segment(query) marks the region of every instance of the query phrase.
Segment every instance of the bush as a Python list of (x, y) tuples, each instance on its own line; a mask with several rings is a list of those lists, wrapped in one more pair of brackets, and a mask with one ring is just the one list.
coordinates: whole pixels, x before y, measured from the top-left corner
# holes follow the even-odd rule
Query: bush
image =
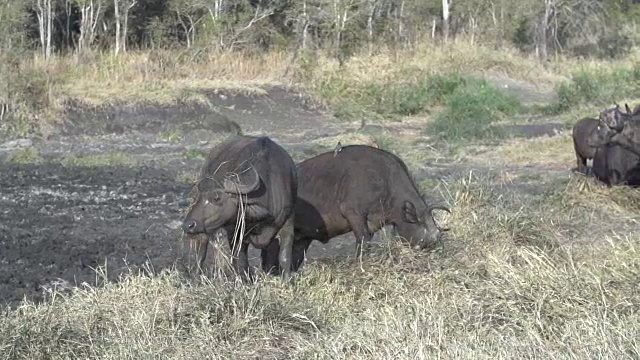
[(610, 105), (622, 98), (635, 97), (640, 96), (640, 67), (637, 66), (632, 68), (617, 67), (611, 70), (604, 70), (593, 72), (583, 70), (573, 74), (571, 81), (560, 84), (557, 89), (557, 102), (551, 106), (552, 112), (557, 113), (565, 111), (577, 106), (589, 104), (590, 105)]
[(320, 83), (318, 90), (321, 96), (329, 102), (336, 110), (335, 115), (342, 118), (356, 117), (363, 114), (376, 115), (386, 118), (415, 115), (428, 112), (430, 107), (444, 104), (448, 96), (452, 94), (457, 88), (475, 80), (469, 76), (455, 72), (444, 75), (428, 75), (414, 69), (409, 69), (394, 74), (384, 82), (368, 82), (356, 87), (339, 76), (332, 77)]
[(445, 110), (436, 116), (435, 120), (427, 130), (437, 134), (443, 138), (451, 140), (458, 139), (488, 138), (502, 135), (498, 128), (490, 126), (494, 121), (503, 117), (516, 114), (521, 108), (520, 102), (514, 97), (501, 92), (487, 83), (484, 79), (468, 78), (461, 86), (457, 86), (446, 99)]

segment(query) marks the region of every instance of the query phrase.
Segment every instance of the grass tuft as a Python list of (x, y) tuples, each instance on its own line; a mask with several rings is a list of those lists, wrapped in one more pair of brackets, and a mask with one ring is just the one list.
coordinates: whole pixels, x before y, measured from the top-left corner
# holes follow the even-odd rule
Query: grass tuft
[(20, 164), (36, 164), (41, 162), (42, 158), (38, 152), (34, 147), (25, 147), (27, 148), (18, 149), (13, 151), (8, 155), (7, 160), (8, 162)]

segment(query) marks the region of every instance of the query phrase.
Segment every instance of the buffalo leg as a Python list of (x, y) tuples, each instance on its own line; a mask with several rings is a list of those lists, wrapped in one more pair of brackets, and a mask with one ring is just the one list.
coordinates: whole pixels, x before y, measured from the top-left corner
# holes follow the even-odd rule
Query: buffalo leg
[(292, 259), (292, 254), (294, 239), (294, 216), (292, 213), (280, 229), (278, 233), (280, 239), (279, 244), (279, 258), (280, 268), (282, 269), (282, 273), (285, 279), (289, 279), (291, 275)]
[(244, 281), (249, 274), (249, 269), (248, 254), (247, 254), (249, 243), (245, 242), (241, 239), (234, 239), (234, 233), (233, 228), (227, 230), (227, 235), (229, 246), (231, 250), (232, 262), (232, 266)]
[(619, 172), (615, 170), (611, 170), (609, 173), (609, 185), (612, 186), (617, 185), (622, 181), (621, 176)]
[(271, 246), (274, 250), (276, 246), (273, 242), (277, 242), (276, 235), (280, 239), (278, 244), (279, 248), (278, 252), (279, 262), (279, 268), (282, 269), (283, 275), (288, 278), (290, 276), (291, 268), (291, 256), (294, 238), (294, 229), (293, 214), (289, 217), (280, 228), (268, 225), (263, 227), (257, 232), (251, 235), (251, 242), (256, 248), (268, 250), (265, 256), (269, 262), (273, 261), (270, 254), (268, 255)]
[(356, 238), (356, 257), (360, 258), (362, 255), (363, 246), (363, 242), (368, 247), (370, 241), (373, 235), (366, 226), (366, 220), (355, 211), (346, 211), (344, 215), (348, 222)]
[(249, 244), (244, 242), (239, 245), (239, 249), (234, 249), (234, 254), (237, 252), (237, 256), (233, 256), (232, 260), (232, 264), (236, 272), (240, 274), (241, 278), (245, 279), (250, 276), (249, 271), (248, 250)]
[(593, 158), (589, 159), (587, 159), (585, 163), (586, 165), (586, 173), (589, 177), (590, 176), (593, 174)]
[(577, 163), (577, 171), (581, 173), (586, 173), (586, 160), (576, 153)]
[(305, 255), (313, 239), (309, 238), (304, 238), (294, 242), (292, 253), (292, 271), (298, 271), (304, 260)]
[[(270, 269), (278, 269), (278, 275), (280, 270), (279, 262), (278, 258), (279, 254), (279, 239), (275, 239), (267, 249), (262, 249), (261, 256), (263, 265), (263, 269), (266, 273)], [(298, 271), (304, 260), (304, 257), (313, 239), (309, 238), (300, 239), (294, 240), (292, 251), (292, 271)], [(273, 271), (269, 274), (276, 274)]]
[(278, 260), (280, 246), (279, 245), (279, 239), (274, 238), (267, 248), (261, 250), (261, 263), (263, 271), (271, 275), (276, 275), (280, 273), (280, 268)]

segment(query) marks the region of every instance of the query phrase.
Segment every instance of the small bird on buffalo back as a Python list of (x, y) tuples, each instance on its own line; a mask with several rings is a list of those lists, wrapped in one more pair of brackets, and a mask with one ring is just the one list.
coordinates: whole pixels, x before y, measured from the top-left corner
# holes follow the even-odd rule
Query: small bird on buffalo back
[(338, 153), (342, 150), (342, 146), (340, 141), (339, 140), (335, 148), (334, 149), (334, 157), (337, 156)]

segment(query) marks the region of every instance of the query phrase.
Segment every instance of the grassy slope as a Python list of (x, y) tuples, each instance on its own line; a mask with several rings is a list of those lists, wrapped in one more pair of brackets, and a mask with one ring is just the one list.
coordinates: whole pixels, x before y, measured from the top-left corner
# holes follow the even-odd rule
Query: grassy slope
[[(43, 305), (26, 304), (3, 315), (0, 326), (0, 358), (211, 358), (321, 358), (332, 359), (381, 358), (406, 359), (439, 357), (446, 358), (636, 358), (640, 356), (640, 326), (638, 280), (640, 273), (640, 233), (633, 227), (640, 205), (638, 190), (623, 188), (608, 189), (578, 175), (499, 171), (492, 173), (470, 170), (438, 183), (422, 182), (423, 187), (442, 193), (455, 212), (437, 217), (453, 229), (442, 250), (420, 254), (392, 241), (358, 263), (352, 260), (332, 259), (308, 264), (292, 285), (271, 278), (247, 286), (223, 277), (192, 286), (171, 272), (153, 276), (133, 275), (116, 284), (78, 289), (72, 297), (57, 295)], [(54, 71), (61, 80), (52, 87), (52, 97), (75, 96), (96, 104), (113, 100), (113, 94), (168, 100), (186, 88), (220, 86), (219, 78), (236, 88), (248, 88), (247, 84), (286, 82), (282, 76), (288, 64), (285, 56), (265, 55), (270, 62), (226, 58), (195, 66), (194, 72), (139, 71), (133, 66), (149, 55), (134, 54), (112, 63), (80, 66), (70, 75), (72, 60), (60, 60)], [(389, 81), (395, 73), (417, 68), (434, 73), (457, 70), (506, 72), (509, 76), (550, 86), (566, 78), (575, 67), (600, 68), (607, 63), (579, 63), (563, 59), (545, 67), (510, 52), (456, 45), (443, 49), (431, 45), (396, 60), (389, 54), (355, 60), (342, 70), (321, 57), (313, 71), (305, 71), (308, 83), (329, 102), (364, 83)], [(461, 145), (456, 155), (415, 145), (421, 134), (403, 137), (380, 133), (374, 137), (380, 145), (396, 151), (415, 170), (429, 158), (443, 157), (472, 168), (485, 164), (508, 167), (531, 165), (568, 168), (574, 165), (569, 134), (528, 140), (509, 140), (488, 148), (471, 144)], [(123, 78), (131, 85), (121, 91), (106, 90), (107, 86), (90, 86), (96, 78), (118, 87)], [(540, 191), (532, 195), (510, 184), (535, 184)], [(593, 113), (598, 107), (587, 105), (566, 116), (573, 118), (577, 112)], [(173, 69), (187, 69), (187, 62), (173, 65)]]

